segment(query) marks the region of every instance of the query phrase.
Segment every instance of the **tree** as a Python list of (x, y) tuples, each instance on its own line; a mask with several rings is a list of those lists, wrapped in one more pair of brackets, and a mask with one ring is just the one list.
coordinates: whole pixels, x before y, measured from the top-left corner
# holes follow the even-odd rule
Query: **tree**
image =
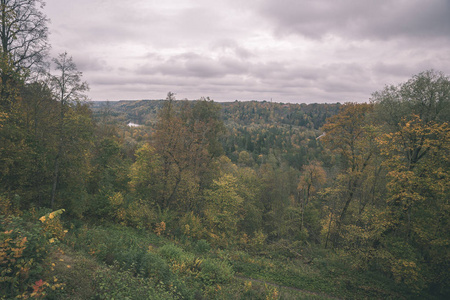
[(402, 125), (399, 123), (405, 118), (409, 119), (414, 115), (418, 115), (421, 120), (425, 123), (432, 121), (439, 122), (450, 121), (450, 78), (439, 71), (429, 70), (420, 73), (414, 76), (408, 81), (397, 86), (391, 85), (380, 91), (376, 92), (372, 95), (372, 102), (376, 103), (377, 117), (388, 125), (391, 130), (398, 130)]
[(161, 162), (159, 156), (154, 148), (150, 144), (146, 143), (136, 151), (136, 160), (130, 169), (130, 185), (135, 193), (141, 198), (144, 199), (157, 200), (161, 198), (160, 193), (162, 192), (161, 183)]
[(302, 174), (297, 188), (299, 193), (300, 202), (301, 208), (301, 219), (300, 230), (304, 229), (303, 228), (304, 222), (304, 212), (306, 207), (310, 200), (311, 196), (315, 194), (318, 188), (326, 182), (326, 171), (322, 168), (321, 163), (317, 161), (314, 161), (307, 165), (302, 168)]
[(374, 93), (375, 111), (383, 131), (375, 140), (383, 158), (382, 168), (386, 169), (386, 193), (384, 199), (370, 215), (366, 224), (367, 231), (361, 236), (369, 242), (371, 263), (389, 273), (398, 281), (401, 281), (416, 291), (428, 286), (434, 292), (443, 295), (449, 292), (448, 288), (450, 280), (449, 267), (450, 223), (450, 208), (448, 200), (450, 196), (450, 143), (449, 113), (450, 107), (450, 79), (438, 71), (429, 70), (414, 76), (406, 82), (397, 86), (390, 86), (379, 92)]
[(183, 102), (181, 111), (175, 110), (174, 94), (169, 92), (164, 106), (159, 113), (157, 126), (154, 135), (154, 147), (159, 155), (162, 167), (163, 193), (159, 203), (162, 208), (175, 207), (190, 210), (194, 208), (193, 200), (200, 187), (211, 181), (208, 175), (211, 171), (211, 163), (213, 158), (221, 152), (218, 136), (223, 126), (218, 114), (219, 110), (218, 106), (210, 100), (203, 99), (193, 104), (187, 101)]
[(21, 91), (21, 98), (20, 105), (23, 121), (23, 127), (27, 136), (27, 142), (30, 147), (30, 153), (32, 157), (32, 162), (27, 170), (28, 176), (28, 183), (29, 199), (39, 206), (43, 204), (44, 199), (49, 199), (51, 195), (52, 173), (51, 160), (58, 146), (56, 131), (58, 124), (54, 122), (58, 117), (58, 103), (53, 97), (47, 82), (41, 81), (36, 81), (25, 84)]
[(342, 163), (342, 171), (338, 177), (336, 182), (339, 192), (343, 201), (343, 205), (338, 214), (336, 222), (337, 228), (333, 239), (335, 240), (348, 214), (348, 210), (354, 200), (358, 190), (361, 186), (369, 168), (372, 164), (376, 152), (375, 133), (375, 129), (368, 121), (367, 117), (373, 108), (372, 104), (365, 104), (347, 103), (342, 106), (339, 114), (328, 119), (326, 124), (322, 128), (326, 135), (321, 139), (326, 147), (337, 153)]
[(238, 162), (240, 166), (244, 166), (251, 167), (254, 163), (253, 157), (250, 154), (250, 153), (244, 150), (240, 152), (239, 153)]
[[(51, 76), (51, 82), (54, 94), (56, 98), (61, 104), (62, 107), (77, 102), (82, 102), (87, 100), (85, 93), (89, 88), (87, 83), (81, 81), (82, 73), (77, 68), (72, 58), (68, 56), (67, 52), (59, 54), (57, 58), (52, 59), (52, 60), (56, 67), (54, 68), (60, 73), (57, 75)], [(60, 113), (64, 113), (63, 109)]]
[[(223, 149), (222, 145), (219, 140), (219, 138), (225, 131), (225, 127), (221, 118), (220, 112), (221, 110), (221, 106), (216, 104), (215, 102), (208, 97), (206, 98), (201, 97), (197, 102), (196, 100), (194, 104), (190, 113), (185, 116), (192, 121), (187, 122), (191, 124), (191, 131), (197, 126), (201, 126), (203, 132), (202, 134), (206, 137), (208, 145), (208, 151), (211, 157), (218, 157), (223, 154)], [(185, 112), (189, 112), (189, 110), (184, 110)]]
[(267, 159), (267, 163), (262, 164), (259, 169), (259, 173), (261, 185), (261, 193), (260, 204), (263, 209), (263, 218), (265, 227), (265, 231), (269, 234), (269, 238), (278, 239), (292, 236), (293, 218), (286, 217), (286, 213), (289, 208), (291, 203), (295, 200), (295, 196), (297, 193), (298, 171), (289, 166), (284, 162), (282, 162), (281, 157), (274, 153), (270, 153)]
[[(384, 164), (388, 170), (388, 194), (385, 217), (388, 221), (384, 234), (383, 246), (391, 251), (396, 264), (401, 265), (401, 261), (407, 261), (411, 263), (418, 274), (413, 279), (409, 278), (412, 284), (416, 284), (417, 277), (424, 278), (426, 282), (433, 282), (443, 289), (450, 281), (448, 272), (449, 264), (449, 258), (448, 245), (450, 245), (450, 225), (448, 221), (450, 217), (450, 208), (449, 204), (450, 192), (450, 128), (448, 122), (439, 123), (431, 121), (426, 123), (416, 115), (408, 121), (401, 122), (401, 128), (398, 132), (384, 134), (379, 140), (381, 149), (386, 158)], [(399, 247), (395, 245), (405, 244), (417, 254), (413, 256), (404, 251), (398, 251), (406, 246)], [(400, 269), (398, 276), (411, 277)], [(397, 242), (392, 245), (392, 240)]]
[[(32, 165), (30, 162), (32, 153), (27, 142), (27, 133), (24, 123), (24, 114), (21, 105), (21, 94), (22, 82), (18, 78), (17, 84), (13, 85), (9, 82), (1, 86), (5, 92), (1, 97), (0, 104), (0, 113), (3, 117), (4, 121), (0, 129), (0, 184), (2, 192), (12, 195), (16, 194), (21, 195), (22, 187), (26, 186), (28, 182), (27, 178)], [(2, 71), (5, 65), (9, 68), (10, 64), (6, 63), (1, 66)]]
[(450, 79), (441, 72), (430, 70), (417, 74), (411, 79), (397, 87), (392, 86), (374, 94), (374, 100), (378, 115), (385, 116), (386, 128), (386, 133), (378, 139), (380, 147), (386, 158), (385, 165), (389, 171), (388, 177), (390, 181), (388, 187), (390, 194), (389, 204), (392, 212), (396, 215), (392, 218), (400, 225), (396, 227), (396, 233), (401, 231), (406, 240), (413, 239), (419, 233), (415, 232), (414, 218), (418, 216), (417, 209), (424, 212), (437, 205), (436, 212), (440, 215), (446, 212), (447, 199), (448, 187), (448, 154), (449, 148), (448, 139), (450, 115)]
[(224, 174), (219, 179), (215, 180), (211, 188), (205, 190), (204, 195), (206, 205), (204, 213), (209, 230), (209, 233), (212, 238), (221, 244), (227, 244), (232, 242), (236, 237), (238, 224), (243, 218), (243, 199), (237, 194), (237, 178), (230, 174)]
[(54, 97), (58, 100), (60, 104), (58, 124), (58, 133), (59, 139), (58, 148), (54, 162), (54, 170), (52, 191), (51, 198), (51, 206), (53, 209), (58, 183), (58, 179), (60, 171), (60, 160), (64, 151), (63, 151), (69, 137), (69, 130), (68, 122), (66, 122), (66, 117), (72, 106), (74, 107), (87, 99), (85, 93), (88, 89), (87, 83), (81, 81), (82, 74), (77, 68), (71, 57), (68, 57), (67, 52), (64, 52), (52, 61), (56, 64), (56, 69), (60, 74), (51, 76), (51, 84)]
[(0, 0), (0, 38), (1, 46), (0, 51), (1, 59), (0, 63), (1, 81), (1, 98), (3, 107), (8, 107), (6, 100), (9, 92), (7, 87), (14, 78), (16, 73), (29, 72), (32, 68), (40, 66), (43, 62), (49, 47), (47, 40), (48, 30), (47, 25), (48, 19), (38, 8), (42, 9), (45, 4), (43, 0)]
[(10, 58), (15, 68), (29, 69), (42, 63), (49, 47), (47, 40), (48, 32), (47, 24), (48, 20), (44, 14), (39, 10), (44, 7), (45, 2), (41, 0), (0, 0), (1, 11), (0, 35), (2, 55), (5, 58)]
[[(203, 167), (205, 163), (207, 154), (207, 150), (203, 142), (203, 138), (190, 130), (174, 107), (174, 94), (169, 92), (164, 106), (159, 113), (157, 127), (154, 136), (154, 145), (162, 161), (162, 172), (161, 177), (163, 182), (162, 193), (162, 199), (159, 199), (159, 205), (164, 209), (169, 207), (174, 208), (174, 207), (179, 190), (184, 184), (187, 179), (192, 179), (197, 180), (196, 176), (188, 175), (189, 171)], [(187, 196), (182, 200), (189, 200)]]

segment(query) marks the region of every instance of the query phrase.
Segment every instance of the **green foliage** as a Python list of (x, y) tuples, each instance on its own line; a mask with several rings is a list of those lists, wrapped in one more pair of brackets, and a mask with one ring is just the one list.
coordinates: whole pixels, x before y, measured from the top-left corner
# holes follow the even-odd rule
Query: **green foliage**
[(198, 276), (203, 282), (204, 284), (208, 285), (212, 285), (228, 283), (233, 279), (234, 273), (233, 268), (229, 265), (227, 261), (222, 260), (210, 259), (205, 259), (201, 265), (201, 270)]
[(389, 129), (398, 128), (400, 123), (403, 118), (409, 118), (417, 115), (427, 123), (431, 121), (438, 122), (446, 122), (450, 121), (450, 78), (441, 72), (433, 70), (427, 70), (414, 76), (406, 82), (402, 83), (397, 86), (388, 86), (384, 89), (373, 94), (372, 99), (378, 106), (377, 110), (378, 112), (377, 117), (385, 122)]
[(176, 292), (172, 291), (166, 291), (160, 286), (155, 286), (154, 281), (148, 278), (136, 276), (127, 270), (122, 270), (116, 266), (112, 266), (105, 269), (100, 269), (94, 274), (95, 294), (96, 299), (178, 299), (182, 297), (176, 297)]
[(128, 203), (128, 205), (125, 210), (125, 222), (128, 226), (132, 226), (139, 229), (149, 229), (153, 225), (157, 218), (157, 214), (148, 202), (141, 200), (133, 200)]
[[(121, 227), (108, 228), (84, 229), (76, 237), (72, 237), (72, 242), (80, 247), (100, 261), (114, 267), (117, 271), (126, 272), (124, 280), (136, 280), (133, 284), (137, 285), (141, 282), (148, 282), (143, 285), (153, 283), (153, 286), (159, 286), (159, 289), (167, 291), (174, 296), (182, 298), (189, 298), (191, 291), (186, 287), (185, 283), (176, 276), (172, 270), (171, 264), (175, 261), (183, 259), (183, 250), (172, 244), (165, 245), (158, 249), (157, 254), (150, 251), (153, 247), (150, 243), (153, 239), (147, 235), (128, 229)], [(109, 287), (104, 287), (106, 293), (116, 293)], [(138, 279), (125, 279), (133, 275)], [(109, 279), (106, 276), (106, 280), (116, 280), (114, 277)], [(116, 275), (121, 278), (121, 274)]]
[(169, 261), (172, 260), (179, 261), (181, 258), (183, 254), (183, 249), (173, 244), (167, 244), (158, 249), (158, 253), (162, 256), (167, 260)]
[(145, 277), (152, 278), (156, 282), (169, 282), (172, 280), (173, 276), (169, 267), (168, 263), (160, 256), (152, 252), (147, 252), (141, 257), (140, 264), (138, 267), (138, 273)]
[[(141, 250), (143, 253), (148, 247), (145, 240), (146, 236), (132, 231), (132, 230), (125, 227), (99, 228), (90, 228), (84, 227), (69, 237), (68, 243), (72, 243), (77, 250), (84, 250), (100, 260), (111, 264), (116, 260), (116, 256), (122, 252), (135, 251)], [(127, 256), (124, 253), (122, 257)]]
[(236, 236), (238, 223), (242, 218), (242, 209), (243, 199), (237, 194), (237, 180), (232, 174), (224, 174), (222, 177), (215, 181), (211, 189), (205, 190), (205, 198), (206, 206), (205, 211), (206, 221), (208, 225), (211, 242), (221, 245), (226, 245), (232, 242), (232, 237)]
[[(448, 277), (447, 272), (442, 273), (442, 263), (448, 259), (448, 252), (444, 249), (450, 244), (450, 238), (448, 234), (448, 219), (450, 215), (448, 204), (450, 167), (448, 158), (450, 151), (450, 130), (447, 122), (441, 124), (433, 122), (426, 122), (417, 116), (412, 116), (409, 121), (404, 121), (398, 132), (384, 134), (379, 141), (384, 155), (388, 157), (385, 162), (386, 166), (389, 170), (388, 177), (390, 181), (387, 186), (389, 193), (387, 208), (387, 219), (389, 223), (387, 229), (395, 232), (394, 237), (402, 239), (406, 246), (420, 253), (416, 258), (412, 259), (404, 253), (399, 254), (394, 252), (397, 247), (392, 247), (391, 253), (394, 257), (391, 270), (394, 277), (417, 290), (423, 289), (424, 282), (432, 282), (443, 291), (448, 284)], [(431, 273), (440, 273), (440, 279), (435, 278)]]
[(160, 157), (154, 148), (147, 144), (145, 144), (137, 150), (135, 163), (130, 167), (130, 179), (131, 177), (130, 185), (139, 197), (148, 201), (154, 201), (160, 197), (159, 193), (161, 193), (161, 178), (160, 180), (161, 164)]
[(202, 239), (203, 240), (198, 240), (195, 244), (195, 252), (200, 254), (204, 254), (209, 252), (211, 250), (211, 246), (210, 245), (207, 241)]
[(192, 212), (188, 212), (183, 215), (180, 219), (179, 224), (180, 229), (181, 227), (181, 232), (186, 236), (193, 239), (200, 239), (204, 237), (206, 233), (206, 229), (205, 229), (201, 219), (200, 217), (196, 215)]
[[(87, 183), (88, 187), (88, 192), (92, 194), (102, 194), (103, 197), (114, 192), (127, 190), (128, 186), (128, 175), (131, 162), (123, 154), (121, 141), (116, 137), (114, 133), (109, 132), (103, 133), (100, 128), (95, 128), (101, 132), (96, 132), (96, 137), (99, 137), (94, 142), (94, 147), (91, 160), (92, 168), (89, 179)], [(90, 209), (90, 214), (91, 214), (98, 209), (101, 209), (101, 206)]]

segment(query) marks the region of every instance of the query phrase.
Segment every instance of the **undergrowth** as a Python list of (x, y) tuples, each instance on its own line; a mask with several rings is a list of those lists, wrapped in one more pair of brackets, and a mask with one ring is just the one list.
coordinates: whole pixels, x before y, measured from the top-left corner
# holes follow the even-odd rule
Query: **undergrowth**
[[(316, 251), (311, 247), (297, 250), (302, 256), (289, 254), (282, 249), (270, 248), (260, 252), (248, 251), (244, 249), (215, 249), (205, 240), (172, 240), (144, 231), (118, 226), (81, 228), (77, 232), (73, 232), (65, 242), (75, 250), (82, 252), (96, 260), (100, 264), (105, 264), (108, 271), (115, 275), (106, 276), (99, 270), (95, 276), (96, 293), (111, 293), (114, 289), (105, 288), (108, 284), (125, 276), (124, 281), (128, 282), (127, 287), (137, 286), (132, 291), (138, 293), (141, 286), (151, 287), (153, 295), (164, 298), (168, 295), (173, 298), (182, 299), (307, 299), (314, 298), (318, 299), (341, 298), (354, 299), (377, 298), (390, 299), (413, 298), (413, 295), (382, 274), (354, 269), (345, 255), (331, 251)], [(103, 287), (99, 288), (100, 282)]]
[(12, 295), (23, 298), (38, 297), (49, 299), (326, 299), (334, 298), (353, 299), (381, 298), (386, 299), (420, 298), (380, 273), (358, 270), (349, 263), (350, 259), (345, 254), (331, 251), (315, 251), (313, 247), (308, 246), (291, 253), (281, 248), (269, 247), (263, 251), (240, 249), (216, 249), (204, 240), (171, 240), (147, 231), (118, 226), (105, 226), (72, 228), (67, 235), (60, 222), (56, 221), (55, 214), (47, 213), (47, 218), (41, 218), (41, 222), (32, 223), (21, 218), (11, 219), (2, 219), (2, 251), (7, 254), (8, 259), (2, 258), (3, 264), (9, 264), (18, 270), (6, 273), (11, 279), (3, 280), (2, 287), (3, 293), (1, 299), (7, 299)]

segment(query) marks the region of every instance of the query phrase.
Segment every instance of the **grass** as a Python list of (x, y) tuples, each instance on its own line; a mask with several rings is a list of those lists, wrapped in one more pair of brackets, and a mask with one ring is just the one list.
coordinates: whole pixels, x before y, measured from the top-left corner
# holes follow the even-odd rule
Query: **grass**
[[(251, 255), (244, 253), (238, 253), (233, 260), (233, 266), (237, 273), (242, 276), (270, 282), (279, 285), (316, 293), (320, 295), (327, 295), (341, 298), (356, 299), (376, 298), (391, 299), (397, 299), (406, 298), (399, 292), (399, 286), (387, 278), (370, 272), (359, 271), (351, 268), (351, 265), (342, 257), (331, 252), (321, 254), (324, 256), (312, 260), (307, 263), (300, 259), (284, 258), (279, 257), (275, 258), (269, 258), (262, 256)], [(403, 294), (408, 294), (406, 290), (402, 290)]]
[(175, 242), (151, 233), (118, 226), (104, 227), (82, 228), (68, 237), (65, 241), (66, 245), (53, 255), (56, 262), (51, 274), (66, 284), (63, 293), (65, 299), (265, 299), (365, 299), (372, 298), (393, 299), (412, 298), (410, 294), (388, 279), (378, 274), (356, 271), (347, 262), (345, 257), (326, 251), (322, 251), (305, 259), (288, 257), (274, 252), (255, 253), (251, 254), (241, 250), (226, 250), (214, 249), (205, 241), (193, 241)]

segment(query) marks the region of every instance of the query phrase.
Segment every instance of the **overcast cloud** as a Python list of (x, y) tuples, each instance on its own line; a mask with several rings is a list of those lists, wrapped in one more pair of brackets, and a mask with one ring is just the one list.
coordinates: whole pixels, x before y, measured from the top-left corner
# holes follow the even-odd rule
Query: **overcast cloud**
[(92, 100), (161, 99), (170, 91), (175, 92), (177, 99), (197, 99), (203, 96), (219, 101), (271, 100), (281, 102), (323, 102), (368, 101), (371, 94), (389, 84), (396, 84), (406, 81), (413, 75), (428, 69), (435, 69), (450, 75), (450, 0), (444, 0), (246, 0), (170, 0), (165, 1), (147, 0), (48, 0), (44, 11), (51, 20), (49, 26), (53, 57), (65, 50), (71, 55), (91, 88), (89, 95)]

